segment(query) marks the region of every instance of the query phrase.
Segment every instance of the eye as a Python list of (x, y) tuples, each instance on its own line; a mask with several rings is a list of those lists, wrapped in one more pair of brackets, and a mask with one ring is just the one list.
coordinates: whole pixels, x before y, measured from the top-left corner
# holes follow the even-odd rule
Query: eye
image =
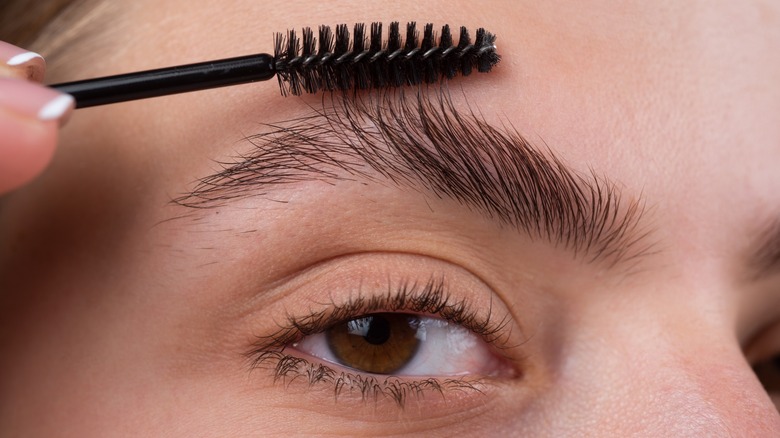
[(462, 326), (442, 319), (406, 313), (374, 313), (350, 319), (336, 324), (319, 333), (307, 336), (293, 345), (293, 349), (318, 359), (363, 373), (403, 376), (456, 376), (473, 374), (484, 376), (504, 375), (510, 371), (505, 363), (494, 354), (489, 345), (476, 334)]
[[(304, 304), (295, 302), (284, 308), (285, 320), (275, 319), (259, 332), (250, 350), (245, 353), (253, 370), (269, 370), (274, 382), (282, 382), (285, 389), (293, 385), (316, 396), (335, 397), (336, 401), (351, 397), (353, 401), (383, 403), (389, 400), (402, 408), (409, 401), (427, 406), (455, 398), (460, 402), (478, 405), (503, 383), (527, 378), (525, 358), (520, 352), (525, 339), (518, 325), (501, 300), (482, 282), (459, 269), (433, 262), (439, 269), (425, 281), (416, 281), (396, 273), (402, 266), (393, 264), (385, 279), (371, 280), (380, 273), (374, 271), (356, 276), (354, 283), (360, 287), (344, 286), (344, 270), (327, 269), (317, 280), (317, 286)], [(361, 255), (354, 269), (360, 273), (367, 258)], [(332, 272), (339, 272), (333, 278), (333, 287), (323, 289)], [(416, 263), (407, 269), (414, 271), (421, 269), (421, 263)], [(425, 397), (430, 392), (442, 397)], [(322, 301), (323, 296), (330, 296), (330, 301)], [(294, 291), (307, 290), (299, 286)]]

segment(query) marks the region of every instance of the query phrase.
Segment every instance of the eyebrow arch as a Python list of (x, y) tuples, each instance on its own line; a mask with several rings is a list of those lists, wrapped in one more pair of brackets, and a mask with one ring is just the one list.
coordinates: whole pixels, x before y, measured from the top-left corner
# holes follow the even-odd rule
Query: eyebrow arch
[(400, 187), (410, 188), (442, 198), (450, 199), (505, 226), (511, 226), (533, 238), (541, 238), (585, 257), (588, 262), (605, 262), (611, 266), (646, 255), (652, 245), (640, 245), (650, 234), (643, 226), (644, 203), (638, 195), (625, 204), (616, 185), (593, 172), (582, 174), (569, 167), (549, 149), (538, 149), (513, 128), (492, 126), (478, 113), (467, 107), (466, 112), (457, 109), (446, 88), (417, 88), (416, 93), (405, 94), (404, 89), (357, 96), (333, 95), (307, 116), (275, 124), (265, 124), (265, 132), (245, 138), (253, 145), (251, 151), (228, 162), (220, 162), (222, 170), (198, 180), (193, 190), (173, 200), (175, 204), (195, 208), (218, 207), (237, 199), (267, 195), (277, 186), (316, 180), (331, 183), (341, 180), (359, 178), (367, 182), (388, 180)]

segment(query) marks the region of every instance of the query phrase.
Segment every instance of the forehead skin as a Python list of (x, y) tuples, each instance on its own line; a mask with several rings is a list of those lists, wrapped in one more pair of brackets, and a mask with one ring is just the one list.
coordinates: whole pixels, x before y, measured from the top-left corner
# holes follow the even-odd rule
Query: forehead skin
[[(293, 28), (361, 22), (417, 21), (488, 29), (499, 37), (496, 43), (503, 59), (494, 72), (453, 82), (456, 101), (466, 100), (494, 124), (509, 123), (529, 139), (548, 146), (576, 170), (610, 176), (628, 199), (643, 198), (657, 251), (631, 279), (607, 282), (649, 310), (639, 314), (630, 300), (610, 294), (559, 295), (561, 307), (584, 321), (572, 339), (604, 336), (605, 342), (584, 343), (569, 350), (573, 358), (609, 357), (607, 344), (627, 338), (625, 349), (644, 339), (641, 353), (648, 363), (623, 367), (632, 355), (630, 350), (602, 363), (576, 361), (561, 365), (561, 379), (523, 415), (523, 425), (514, 424), (508, 410), (496, 409), (490, 426), (534, 434), (553, 427), (563, 434), (583, 428), (620, 435), (622, 427), (659, 436), (685, 432), (668, 411), (685, 407), (711, 422), (696, 425), (714, 434), (780, 426), (772, 408), (741, 356), (738, 340), (755, 328), (748, 319), (770, 300), (749, 287), (737, 287), (750, 237), (780, 213), (780, 81), (780, 8), (776, 2), (611, 1), (483, 2), (338, 2), (290, 1), (275, 5), (250, 0), (229, 2), (141, 0), (99, 10), (112, 20), (97, 19), (86, 27), (94, 36), (75, 47), (53, 54), (47, 78), (51, 83), (273, 50), (271, 34)], [(158, 252), (189, 239), (199, 245), (199, 235), (149, 230), (172, 215), (167, 202), (243, 147), (239, 140), (258, 131), (260, 123), (294, 118), (320, 97), (282, 98), (274, 81), (77, 111), (62, 132), (61, 146), (51, 168), (40, 181), (6, 199), (0, 212), (0, 240), (11, 243), (0, 254), (0, 277), (25, 295), (0, 295), (0, 347), (13, 354), (0, 354), (0, 367), (6, 371), (0, 394), (14, 394), (20, 406), (38, 406), (46, 413), (23, 407), (13, 421), (0, 410), (0, 423), (18, 427), (47, 415), (39, 427), (69, 424), (89, 430), (118, 426), (132, 432), (160, 426), (186, 434), (233, 417), (236, 432), (264, 405), (255, 398), (250, 406), (214, 398), (214, 405), (231, 407), (228, 414), (216, 408), (210, 416), (152, 416), (153, 407), (192, 402), (194, 412), (206, 412), (206, 402), (189, 392), (167, 394), (150, 404), (154, 374), (142, 368), (127, 370), (119, 359), (112, 370), (86, 358), (117, 350), (117, 341), (132, 344), (140, 336), (162, 336), (148, 331), (114, 333), (111, 328), (179, 314), (177, 300), (211, 303), (208, 298), (172, 292), (170, 297), (134, 295), (134, 307), (125, 302), (146, 275), (163, 285), (182, 273), (186, 264), (159, 260)], [(632, 376), (651, 372), (656, 366), (682, 389), (656, 392), (652, 385), (632, 387)], [(600, 273), (577, 268), (577, 280), (554, 279), (562, 289), (598, 282)], [(588, 397), (600, 385), (623, 388), (596, 400)], [(319, 193), (313, 188), (293, 196), (304, 204)], [(86, 418), (70, 405), (109, 413)], [(52, 355), (61, 359), (62, 373), (51, 376)], [(70, 311), (85, 318), (75, 326), (62, 315)], [(657, 322), (644, 319), (654, 308), (666, 316)], [(157, 346), (170, 352), (187, 349), (172, 342)], [(657, 335), (677, 323), (679, 336)], [(182, 375), (199, 375), (185, 365), (178, 365)], [(61, 388), (65, 396), (50, 398), (51, 388)], [(520, 298), (503, 297), (512, 309)], [(154, 265), (158, 262), (174, 266), (164, 271)], [(691, 309), (701, 309), (701, 316), (684, 314)], [(134, 411), (119, 421), (125, 406)], [(551, 267), (536, 270), (541, 273), (558, 272)], [(86, 347), (77, 339), (96, 339)], [(642, 423), (642, 416), (658, 419)]]
[[(277, 11), (253, 1), (231, 3), (231, 8), (206, 3), (184, 8), (176, 1), (154, 2), (154, 8), (142, 1), (108, 13), (119, 25), (92, 24), (105, 30), (93, 43), (97, 51), (85, 61), (67, 61), (67, 49), (56, 58), (67, 62), (67, 67), (49, 72), (51, 82), (178, 64), (272, 50), (272, 32), (323, 24), (381, 21), (415, 21), (488, 28), (498, 36), (497, 46), (505, 60), (493, 74), (461, 82), (468, 98), (492, 121), (508, 120), (527, 137), (542, 139), (575, 168), (603, 173), (646, 198), (659, 213), (655, 219), (665, 238), (711, 254), (742, 239), (746, 226), (778, 214), (772, 158), (779, 153), (776, 117), (779, 103), (777, 81), (780, 59), (769, 55), (777, 45), (777, 7), (767, 2), (727, 5), (669, 2), (650, 6), (638, 1), (616, 7), (608, 1), (584, 5), (549, 1), (544, 5), (451, 5), (355, 4), (343, 3), (338, 7), (291, 1)], [(152, 160), (159, 155), (167, 167), (173, 154), (186, 170), (171, 173), (192, 178), (192, 166), (215, 154), (213, 142), (188, 139), (223, 139), (227, 133), (239, 138), (260, 121), (274, 121), (301, 113), (299, 99), (282, 99), (272, 82), (99, 109), (81, 113), (65, 136), (92, 123), (92, 117), (112, 117), (112, 124), (134, 126), (125, 140), (134, 144), (120, 152)], [(153, 112), (156, 120), (152, 125), (144, 118)], [(159, 151), (161, 142), (171, 146)]]

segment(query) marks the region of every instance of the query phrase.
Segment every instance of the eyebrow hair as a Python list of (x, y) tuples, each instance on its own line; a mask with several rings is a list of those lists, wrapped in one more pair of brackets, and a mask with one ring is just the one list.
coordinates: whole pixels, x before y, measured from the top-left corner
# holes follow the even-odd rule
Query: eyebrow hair
[(641, 225), (645, 204), (638, 195), (625, 205), (616, 184), (594, 173), (582, 174), (569, 167), (549, 149), (538, 149), (513, 128), (493, 126), (474, 110), (459, 111), (446, 89), (433, 87), (410, 95), (401, 90), (356, 96), (336, 95), (306, 116), (276, 124), (265, 124), (266, 131), (246, 138), (253, 146), (253, 150), (229, 162), (220, 162), (221, 170), (198, 181), (193, 190), (173, 200), (176, 204), (196, 208), (214, 208), (236, 199), (267, 195), (277, 186), (315, 180), (333, 183), (340, 180), (361, 178), (366, 181), (388, 180), (400, 187), (410, 188), (442, 198), (451, 199), (506, 226), (511, 226), (533, 238), (542, 238), (586, 257), (589, 262), (602, 261), (615, 265), (647, 254), (652, 245), (639, 245), (650, 233)]

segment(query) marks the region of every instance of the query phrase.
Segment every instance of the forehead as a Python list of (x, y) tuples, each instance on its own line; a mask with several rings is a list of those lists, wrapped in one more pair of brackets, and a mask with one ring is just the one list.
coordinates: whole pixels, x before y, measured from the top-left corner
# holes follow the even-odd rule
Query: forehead
[[(274, 11), (255, 1), (232, 1), (230, 6), (204, 1), (141, 1), (105, 8), (90, 26), (105, 37), (85, 44), (96, 46), (95, 52), (84, 51), (87, 62), (61, 64), (68, 67), (51, 71), (53, 78), (70, 79), (272, 51), (273, 33), (300, 27), (376, 21), (413, 21), (488, 29), (495, 34), (502, 63), (489, 75), (453, 82), (452, 86), (491, 122), (511, 124), (526, 136), (548, 146), (576, 169), (606, 174), (630, 190), (641, 194), (673, 223), (707, 223), (715, 215), (724, 223), (744, 223), (750, 218), (773, 215), (772, 205), (780, 205), (777, 193), (780, 179), (772, 164), (780, 159), (780, 128), (775, 120), (780, 108), (780, 59), (772, 53), (780, 44), (777, 13), (741, 2), (739, 6), (699, 7), (693, 4), (625, 2), (618, 8), (609, 2), (513, 2), (481, 7), (471, 2), (380, 2), (367, 7), (363, 2), (340, 2), (338, 9), (324, 2), (289, 1)], [(236, 138), (259, 120), (266, 122), (295, 117), (316, 98), (281, 98), (275, 84), (267, 83), (122, 106), (81, 116), (84, 121), (115, 113), (122, 120), (145, 126), (143, 135), (191, 154), (220, 158), (213, 145), (226, 136)], [(145, 154), (172, 154), (151, 148)]]

